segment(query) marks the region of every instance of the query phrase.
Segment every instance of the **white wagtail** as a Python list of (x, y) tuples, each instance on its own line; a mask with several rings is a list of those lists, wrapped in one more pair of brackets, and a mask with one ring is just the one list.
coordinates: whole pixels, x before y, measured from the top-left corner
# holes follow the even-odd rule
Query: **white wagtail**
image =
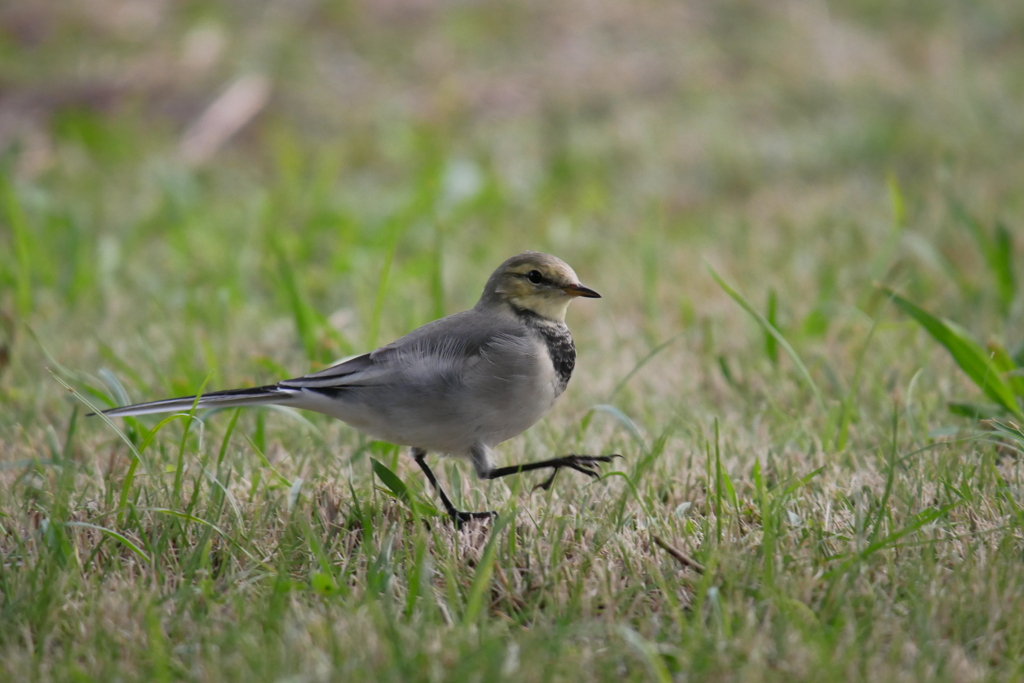
[(601, 298), (597, 292), (582, 285), (571, 267), (552, 255), (527, 251), (508, 259), (491, 275), (475, 308), (431, 322), (383, 347), (312, 374), (266, 386), (213, 392), (194, 397), (169, 399), (105, 410), (111, 417), (189, 410), (195, 402), (199, 409), (275, 404), (319, 412), (336, 418), (378, 439), (411, 447), (411, 453), (456, 523), (474, 518), (492, 516), (494, 512), (466, 513), (455, 508), (425, 461), (428, 451), (468, 458), (481, 479), (492, 479), (548, 467), (553, 472), (539, 487), (549, 489), (559, 469), (567, 467), (597, 479), (597, 464), (610, 462), (616, 455), (570, 455), (528, 464), (494, 467), (491, 449), (526, 430), (545, 415), (565, 389), (575, 366), (575, 346), (564, 320), (568, 305), (576, 297)]

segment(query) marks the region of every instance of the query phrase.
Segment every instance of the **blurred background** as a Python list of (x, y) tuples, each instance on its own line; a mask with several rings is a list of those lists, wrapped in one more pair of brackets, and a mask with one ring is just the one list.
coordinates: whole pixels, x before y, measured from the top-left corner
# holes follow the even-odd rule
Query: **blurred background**
[[(974, 418), (1024, 415), (1024, 2), (1020, 0), (460, 0), (0, 0), (0, 669), (12, 680), (550, 680), (941, 681), (1022, 680), (1021, 553), (1024, 434)], [(323, 416), (257, 409), (162, 423), (159, 415), (108, 423), (84, 416), (83, 400), (100, 407), (271, 382), (371, 349), (435, 318), (473, 305), (493, 268), (524, 248), (560, 255), (604, 298), (574, 302), (568, 317), (580, 355), (567, 395), (539, 425), (499, 447), (502, 465), (573, 453), (623, 453), (601, 482), (563, 474), (551, 491), (530, 493), (539, 476), (478, 483), (464, 463), (438, 462), (438, 474), (461, 508), (515, 513), (515, 533), (459, 532), (432, 515), (434, 495), (409, 457)], [(960, 336), (888, 299), (878, 283), (969, 331)], [(658, 550), (659, 537), (706, 565), (707, 573)], [(966, 371), (921, 326), (947, 333)], [(952, 400), (986, 404), (950, 413)]]
[[(292, 1), (40, 0), (0, 4), (0, 145), (4, 210), (0, 211), (0, 275), (5, 395), (40, 407), (57, 394), (35, 393), (46, 358), (85, 373), (111, 367), (133, 400), (194, 391), (211, 370), (215, 387), (295, 374), (389, 340), (430, 319), (472, 305), (490, 271), (507, 256), (530, 247), (565, 257), (606, 299), (575, 306), (570, 321), (577, 331), (588, 398), (611, 390), (641, 357), (674, 334), (685, 336), (641, 382), (679, 398), (690, 392), (715, 406), (733, 405), (730, 384), (751, 391), (768, 362), (757, 329), (709, 277), (703, 262), (714, 265), (786, 333), (820, 361), (811, 369), (822, 378), (848, 377), (874, 313), (874, 282), (885, 281), (982, 333), (1020, 338), (1020, 308), (983, 294), (989, 276), (970, 226), (1020, 228), (1024, 211), (1024, 5), (1016, 0), (969, 2), (760, 0), (604, 2), (358, 0)], [(910, 374), (919, 346), (906, 348)]]

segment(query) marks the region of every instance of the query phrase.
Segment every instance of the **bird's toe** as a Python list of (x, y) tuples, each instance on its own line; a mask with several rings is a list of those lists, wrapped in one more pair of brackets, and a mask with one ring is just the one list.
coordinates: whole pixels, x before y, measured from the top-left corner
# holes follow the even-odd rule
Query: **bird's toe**
[(595, 456), (587, 455), (575, 455), (569, 456), (568, 461), (566, 465), (580, 472), (595, 478), (600, 478), (600, 472), (599, 465), (602, 463), (610, 463), (614, 458), (623, 456), (617, 454)]
[(461, 529), (465, 523), (477, 520), (491, 520), (496, 519), (498, 514), (496, 511), (470, 512), (460, 511), (456, 510), (453, 516), (454, 521), (457, 529)]

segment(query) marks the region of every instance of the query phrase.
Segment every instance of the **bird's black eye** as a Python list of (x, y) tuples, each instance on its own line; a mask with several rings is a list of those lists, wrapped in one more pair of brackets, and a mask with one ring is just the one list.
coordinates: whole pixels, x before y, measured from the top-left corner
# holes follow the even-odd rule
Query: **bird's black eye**
[(543, 275), (537, 270), (532, 270), (527, 274), (527, 278), (531, 283), (536, 284), (540, 284), (543, 280)]

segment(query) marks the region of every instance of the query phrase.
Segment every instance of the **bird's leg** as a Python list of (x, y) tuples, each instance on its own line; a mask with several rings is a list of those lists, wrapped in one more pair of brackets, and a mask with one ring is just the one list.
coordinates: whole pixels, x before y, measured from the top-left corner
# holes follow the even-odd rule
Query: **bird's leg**
[(415, 460), (439, 496), (446, 511), (453, 519), (457, 527), (461, 527), (462, 523), (470, 520), (496, 517), (497, 513), (492, 511), (484, 512), (468, 512), (457, 510), (440, 485), (425, 459), (427, 453), (424, 449), (414, 448), (412, 454)]
[(621, 458), (621, 454), (601, 455), (581, 455), (571, 454), (561, 457), (537, 462), (491, 469), (479, 473), (482, 479), (494, 479), (529, 471), (540, 469), (551, 468), (553, 471), (550, 477), (536, 487), (548, 490), (551, 486), (559, 470), (565, 466), (596, 479), (600, 477), (600, 473), (597, 467), (599, 463), (608, 463), (617, 458)]

